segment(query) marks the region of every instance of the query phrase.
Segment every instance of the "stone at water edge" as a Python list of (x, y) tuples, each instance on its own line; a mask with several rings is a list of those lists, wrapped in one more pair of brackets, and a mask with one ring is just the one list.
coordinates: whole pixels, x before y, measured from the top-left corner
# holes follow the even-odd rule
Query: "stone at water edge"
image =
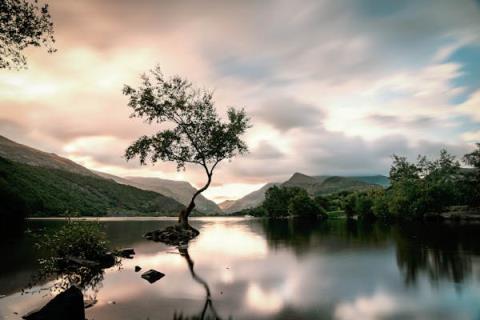
[(142, 268), (139, 266), (135, 266), (135, 272), (139, 272)]
[(30, 320), (63, 320), (67, 319), (72, 320), (85, 320), (85, 316), (83, 295), (80, 289), (75, 286), (71, 286), (70, 288), (57, 295), (38, 311), (32, 312), (22, 317), (23, 319)]
[(165, 276), (166, 275), (162, 273), (152, 269), (142, 274), (141, 277), (148, 281), (151, 284), (157, 281)]
[(169, 226), (162, 230), (158, 230), (146, 233), (144, 236), (146, 239), (155, 241), (156, 242), (162, 242), (169, 245), (178, 245), (187, 243), (199, 235), (199, 231), (193, 228), (185, 228), (179, 225), (174, 226)]
[(118, 250), (117, 254), (121, 257), (127, 258), (131, 258), (132, 255), (135, 255), (135, 252), (133, 248), (126, 248)]

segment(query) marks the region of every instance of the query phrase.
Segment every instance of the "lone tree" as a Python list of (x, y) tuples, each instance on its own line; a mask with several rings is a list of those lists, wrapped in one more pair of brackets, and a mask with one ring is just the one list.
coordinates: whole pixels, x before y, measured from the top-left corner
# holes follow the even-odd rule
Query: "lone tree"
[(0, 69), (17, 69), (24, 68), (27, 63), (26, 58), (22, 52), (25, 49), (29, 47), (38, 47), (45, 46), (50, 54), (56, 51), (53, 46), (55, 40), (53, 36), (53, 25), (47, 4), (43, 5), (39, 5), (38, 0), (0, 0)]
[(154, 163), (159, 160), (176, 162), (177, 170), (184, 169), (187, 163), (201, 165), (205, 171), (207, 178), (206, 184), (194, 193), (188, 206), (179, 213), (178, 224), (184, 228), (192, 229), (188, 223), (188, 218), (195, 206), (195, 198), (208, 188), (211, 182), (214, 170), (221, 161), (248, 152), (247, 146), (241, 137), (250, 126), (249, 119), (243, 109), (239, 110), (229, 107), (227, 114), (227, 121), (223, 121), (218, 115), (214, 103), (213, 92), (196, 88), (187, 80), (178, 76), (166, 78), (158, 66), (147, 75), (142, 76), (142, 84), (136, 89), (129, 86), (124, 86), (123, 93), (129, 97), (129, 107), (133, 109), (131, 116), (144, 119), (147, 123), (166, 124), (155, 134), (151, 136), (142, 136), (126, 149), (125, 156), (127, 160), (138, 157), (142, 166), (149, 162)]

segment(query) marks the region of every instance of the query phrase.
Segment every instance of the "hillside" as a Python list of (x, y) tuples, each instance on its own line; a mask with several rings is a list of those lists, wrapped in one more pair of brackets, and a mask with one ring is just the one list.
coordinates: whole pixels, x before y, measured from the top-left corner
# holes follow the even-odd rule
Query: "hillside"
[(237, 201), (233, 200), (225, 200), (218, 204), (218, 205), (222, 211), (227, 212), (232, 205)]
[(242, 210), (256, 207), (260, 205), (265, 199), (265, 192), (271, 187), (275, 185), (280, 185), (277, 183), (268, 183), (260, 189), (248, 194), (245, 196), (237, 200), (231, 202), (228, 206), (223, 209), (225, 213), (234, 213)]
[[(187, 206), (196, 190), (190, 183), (182, 181), (177, 181), (157, 178), (139, 177), (127, 177), (124, 179), (130, 182), (129, 184), (145, 190), (155, 191), (164, 195), (170, 197)], [(195, 209), (204, 213), (221, 213), (222, 211), (217, 204), (200, 194), (195, 200), (196, 207)]]
[(372, 176), (351, 176), (350, 178), (371, 184), (376, 184), (382, 186), (386, 188), (386, 187), (390, 186), (390, 180), (387, 176), (381, 175), (376, 175)]
[(152, 215), (176, 213), (184, 206), (172, 199), (154, 192), (141, 190), (134, 187), (124, 185), (99, 177), (79, 174), (62, 170), (21, 164), (0, 157), (0, 193), (2, 197), (0, 207), (0, 211), (4, 216), (13, 207), (18, 207), (23, 209), (17, 213), (32, 216), (56, 216), (68, 213), (90, 216), (113, 215)]
[(225, 201), (226, 205), (222, 204), (224, 212), (229, 213), (237, 212), (242, 210), (259, 206), (265, 198), (265, 193), (272, 185), (281, 185), (287, 187), (297, 187), (305, 189), (311, 195), (329, 194), (344, 191), (359, 191), (382, 186), (385, 187), (389, 185), (389, 181), (387, 177), (381, 175), (371, 176), (361, 176), (357, 177), (353, 176), (348, 177), (336, 176), (310, 176), (296, 172), (288, 180), (280, 184), (275, 184), (271, 183), (266, 185), (260, 189), (255, 191), (236, 201), (229, 200)]
[(53, 153), (47, 153), (15, 142), (8, 139), (3, 136), (0, 136), (0, 156), (9, 160), (33, 166), (45, 167), (49, 168), (62, 170), (74, 173), (91, 176), (95, 176), (96, 175), (86, 168), (68, 159), (59, 156)]
[[(171, 198), (186, 206), (189, 204), (192, 196), (196, 190), (194, 187), (187, 182), (170, 180), (157, 178), (139, 177), (124, 177), (124, 178), (108, 174), (102, 172), (94, 171), (94, 173), (104, 178), (113, 180), (118, 183), (133, 186), (140, 189), (156, 192)], [(196, 200), (196, 210), (203, 213), (216, 213), (214, 214), (222, 213), (222, 211), (217, 204), (201, 195), (199, 195)]]
[[(112, 180), (118, 183), (135, 187), (142, 190), (153, 191), (167, 197), (169, 197), (186, 206), (196, 189), (186, 182), (157, 179), (139, 178), (133, 177), (127, 179), (99, 172), (92, 171), (70, 160), (51, 153), (44, 152), (12, 141), (0, 135), (0, 157), (11, 160), (16, 163), (21, 163), (32, 166), (55, 169), (83, 175)], [(197, 199), (197, 210), (206, 213), (222, 213), (221, 209), (213, 202), (200, 195)]]
[(361, 176), (357, 177), (353, 176), (309, 176), (299, 173), (295, 173), (291, 178), (282, 184), (282, 186), (291, 187), (299, 187), (305, 189), (310, 195), (329, 194), (344, 191), (358, 191), (380, 186), (384, 187), (387, 185), (388, 177), (378, 175), (376, 176)]

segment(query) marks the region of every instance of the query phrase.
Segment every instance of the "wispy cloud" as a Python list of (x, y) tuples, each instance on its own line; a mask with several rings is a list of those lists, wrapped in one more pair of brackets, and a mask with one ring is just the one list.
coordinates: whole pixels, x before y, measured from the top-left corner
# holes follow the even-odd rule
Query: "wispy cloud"
[(29, 54), (29, 70), (18, 72), (3, 71), (0, 75), (0, 133), (36, 147), (64, 155), (91, 167), (119, 174), (149, 175), (188, 180), (199, 186), (203, 181), (202, 171), (190, 167), (184, 172), (178, 172), (169, 164), (141, 167), (136, 163), (126, 163), (122, 157), (124, 149), (139, 135), (156, 130), (139, 121), (130, 119), (125, 97), (121, 93), (122, 84), (138, 84), (138, 76), (159, 63), (167, 74), (181, 74), (204, 87), (214, 89), (220, 113), (230, 105), (245, 107), (255, 125), (246, 136), (252, 154), (221, 165), (210, 197), (224, 198), (226, 189), (233, 199), (265, 182), (285, 180), (294, 170), (314, 174), (331, 173), (386, 173), (392, 152), (413, 156), (417, 153), (432, 153), (444, 145), (459, 154), (469, 149), (480, 128), (478, 59), (474, 58), (480, 44), (480, 6), (473, 0), (408, 1), (394, 2), (368, 0), (312, 1), (186, 1), (179, 2), (143, 0), (133, 2), (124, 0), (86, 1), (51, 1), (59, 49), (53, 56), (33, 49)]

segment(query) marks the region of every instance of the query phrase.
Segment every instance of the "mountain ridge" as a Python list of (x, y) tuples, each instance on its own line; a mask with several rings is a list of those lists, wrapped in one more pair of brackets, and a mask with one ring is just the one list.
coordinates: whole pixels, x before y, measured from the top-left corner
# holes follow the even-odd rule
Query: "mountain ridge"
[(382, 175), (362, 176), (344, 176), (326, 175), (310, 176), (296, 171), (291, 177), (282, 183), (268, 183), (261, 188), (237, 200), (227, 200), (222, 203), (229, 201), (224, 211), (229, 214), (259, 206), (265, 198), (265, 192), (273, 185), (289, 187), (299, 187), (304, 189), (311, 195), (335, 193), (341, 191), (356, 191), (379, 187), (387, 187), (389, 183), (388, 177)]
[[(161, 195), (174, 200), (186, 206), (196, 189), (188, 182), (154, 178), (130, 177), (124, 178), (88, 169), (66, 158), (60, 156), (54, 153), (48, 153), (14, 141), (0, 135), (0, 157), (19, 163), (32, 166), (61, 170), (72, 173), (112, 180), (116, 183), (131, 186), (142, 190), (155, 192)], [(212, 201), (201, 195), (196, 199), (197, 210), (206, 213), (222, 213), (222, 210)]]

